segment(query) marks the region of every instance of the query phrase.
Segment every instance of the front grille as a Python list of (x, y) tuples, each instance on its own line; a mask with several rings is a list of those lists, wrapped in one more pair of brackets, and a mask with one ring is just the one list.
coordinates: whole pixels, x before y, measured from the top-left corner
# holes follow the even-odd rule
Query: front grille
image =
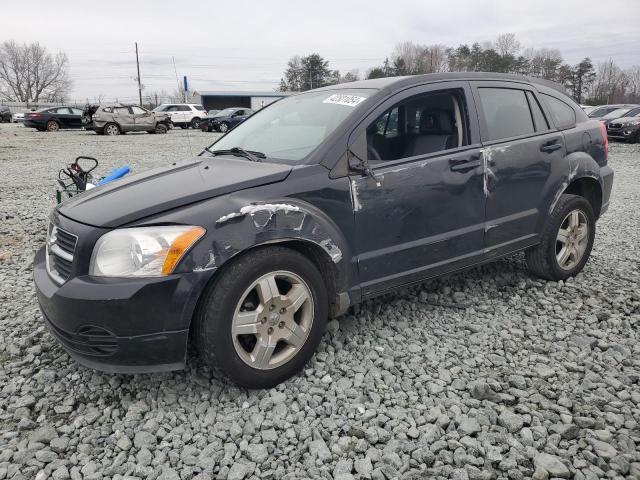
[(612, 129), (618, 129), (622, 128), (622, 124), (620, 123), (611, 123), (610, 125), (609, 123), (609, 128)]
[(58, 284), (62, 284), (70, 277), (73, 264), (75, 250), (78, 237), (51, 224), (49, 228), (46, 247), (46, 264), (48, 273)]
[(117, 338), (110, 332), (102, 327), (87, 325), (81, 327), (77, 329), (76, 333), (70, 333), (56, 326), (47, 319), (47, 322), (52, 332), (61, 343), (67, 348), (78, 353), (94, 356), (106, 356), (111, 355), (118, 350), (118, 345)]

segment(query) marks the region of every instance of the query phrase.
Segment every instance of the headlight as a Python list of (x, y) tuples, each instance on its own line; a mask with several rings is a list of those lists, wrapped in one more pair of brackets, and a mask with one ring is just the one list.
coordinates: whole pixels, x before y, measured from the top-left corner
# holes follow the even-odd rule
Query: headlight
[(125, 228), (114, 230), (102, 236), (95, 245), (92, 255), (89, 271), (90, 275), (113, 277), (151, 277), (162, 276), (170, 274), (183, 256), (205, 233), (205, 229), (197, 226), (162, 226), (156, 227)]

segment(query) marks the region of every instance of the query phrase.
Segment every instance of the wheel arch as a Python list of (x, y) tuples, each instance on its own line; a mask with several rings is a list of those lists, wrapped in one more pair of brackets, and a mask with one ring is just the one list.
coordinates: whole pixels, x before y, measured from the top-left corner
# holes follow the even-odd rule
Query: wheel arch
[(586, 176), (572, 180), (563, 192), (563, 194), (572, 194), (580, 196), (586, 199), (590, 203), (596, 218), (599, 218), (602, 205), (602, 187), (599, 181), (592, 177)]

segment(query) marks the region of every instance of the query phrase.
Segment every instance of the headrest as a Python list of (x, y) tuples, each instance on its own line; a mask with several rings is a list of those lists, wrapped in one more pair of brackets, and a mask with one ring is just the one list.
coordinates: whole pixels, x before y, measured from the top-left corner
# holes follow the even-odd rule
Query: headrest
[(451, 113), (447, 110), (431, 109), (426, 109), (421, 112), (420, 119), (420, 132), (424, 134), (453, 134), (453, 122), (451, 117)]

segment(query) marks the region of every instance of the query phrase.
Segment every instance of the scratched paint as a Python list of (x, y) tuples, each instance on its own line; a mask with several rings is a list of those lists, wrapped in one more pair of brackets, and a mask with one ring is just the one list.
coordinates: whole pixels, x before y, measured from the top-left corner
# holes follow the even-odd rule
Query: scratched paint
[(286, 213), (293, 212), (298, 212), (301, 210), (298, 206), (287, 204), (258, 204), (256, 205), (248, 205), (241, 208), (239, 212), (235, 212), (219, 217), (215, 224), (222, 224), (232, 219), (248, 215), (255, 217), (256, 213), (266, 213), (265, 222), (256, 221), (256, 226), (262, 228), (266, 226), (276, 212)]
[(569, 185), (577, 175), (579, 169), (579, 165), (577, 162), (575, 165), (571, 166), (568, 175), (562, 183), (554, 196), (549, 209), (548, 214), (552, 213), (557, 203), (562, 195)]
[(489, 178), (495, 178), (495, 174), (490, 167), (494, 160), (495, 154), (500, 153), (504, 153), (509, 149), (510, 145), (503, 145), (505, 146), (494, 147), (492, 146), (486, 147), (480, 150), (482, 160), (483, 180), (483, 192), (486, 198), (490, 196), (489, 183)]
[(320, 246), (327, 252), (332, 259), (334, 263), (339, 263), (342, 258), (342, 253), (340, 249), (334, 244), (330, 238), (328, 238), (320, 242)]
[(213, 251), (209, 251), (209, 259), (207, 263), (203, 266), (200, 267), (196, 267), (192, 270), (197, 271), (203, 271), (210, 270), (216, 268), (216, 260)]

